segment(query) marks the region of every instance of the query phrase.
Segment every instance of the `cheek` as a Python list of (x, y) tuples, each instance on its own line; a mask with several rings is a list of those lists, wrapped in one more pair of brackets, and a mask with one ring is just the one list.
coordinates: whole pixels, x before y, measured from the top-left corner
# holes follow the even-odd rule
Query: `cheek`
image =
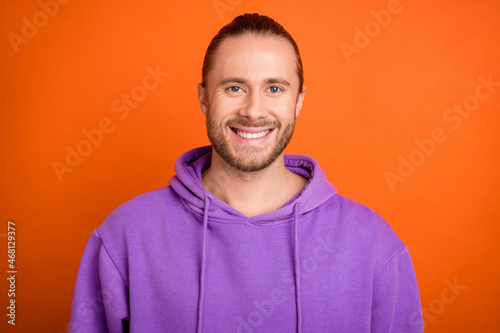
[(270, 102), (269, 106), (271, 107), (278, 112), (281, 116), (286, 117), (293, 116), (295, 113), (296, 108), (296, 104), (295, 99), (287, 98), (278, 98)]
[(236, 99), (226, 98), (215, 98), (210, 101), (209, 110), (210, 117), (213, 123), (218, 125), (216, 126), (224, 131), (225, 131), (226, 123), (238, 113), (238, 108), (237, 104)]

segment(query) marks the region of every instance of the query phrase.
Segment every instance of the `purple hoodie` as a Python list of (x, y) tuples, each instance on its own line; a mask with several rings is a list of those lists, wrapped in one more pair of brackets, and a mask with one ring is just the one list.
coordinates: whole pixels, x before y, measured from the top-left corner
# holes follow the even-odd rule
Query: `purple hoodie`
[[(117, 208), (90, 237), (82, 257), (75, 288), (69, 332), (74, 333), (115, 332), (397, 332), (424, 332), (418, 287), (408, 250), (383, 219), (372, 210), (338, 194), (314, 159), (300, 155), (284, 155), (287, 169), (309, 180), (300, 193), (281, 208), (264, 214), (248, 217), (219, 200), (202, 187), (201, 174), (211, 164), (211, 145), (192, 150), (180, 156), (175, 165), (176, 175), (169, 181), (171, 185), (142, 195)], [(231, 181), (223, 178), (220, 183)]]

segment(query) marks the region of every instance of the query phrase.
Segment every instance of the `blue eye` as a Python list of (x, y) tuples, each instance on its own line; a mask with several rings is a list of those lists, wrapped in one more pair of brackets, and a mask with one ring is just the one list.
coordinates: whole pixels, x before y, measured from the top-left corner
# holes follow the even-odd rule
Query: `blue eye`
[(236, 93), (240, 91), (240, 87), (236, 86), (231, 86), (227, 89), (231, 92), (232, 92)]
[(281, 91), (281, 88), (280, 88), (276, 86), (273, 86), (269, 88), (269, 91), (274, 94), (275, 93), (277, 93)]

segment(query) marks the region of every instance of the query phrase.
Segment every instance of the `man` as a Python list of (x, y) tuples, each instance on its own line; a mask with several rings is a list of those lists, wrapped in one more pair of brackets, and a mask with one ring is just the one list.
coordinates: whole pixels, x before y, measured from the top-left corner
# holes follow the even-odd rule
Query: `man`
[(301, 58), (296, 44), (284, 28), (270, 18), (256, 14), (246, 14), (236, 18), (215, 36), (206, 51), (198, 94), (201, 109), (206, 116), (207, 130), (212, 146), (195, 149), (184, 154), (176, 161), (176, 174), (167, 187), (140, 196), (116, 209), (91, 236), (84, 252), (76, 284), (69, 332), (293, 332), (423, 332), (422, 316), (416, 279), (408, 250), (384, 221), (373, 211), (338, 194), (314, 159), (299, 155), (284, 155), (283, 151), (290, 140), (305, 96)]

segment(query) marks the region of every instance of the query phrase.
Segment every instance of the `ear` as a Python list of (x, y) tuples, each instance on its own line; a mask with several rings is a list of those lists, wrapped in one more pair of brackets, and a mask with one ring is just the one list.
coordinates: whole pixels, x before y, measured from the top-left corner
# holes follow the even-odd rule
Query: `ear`
[(297, 98), (296, 107), (295, 116), (298, 117), (300, 112), (302, 108), (303, 103), (305, 96), (306, 89), (305, 86), (303, 86), (302, 91), (298, 96)]
[(199, 83), (197, 87), (197, 94), (200, 106), (201, 109), (204, 115), (206, 116), (208, 108), (208, 98), (207, 93), (208, 95), (208, 90)]

